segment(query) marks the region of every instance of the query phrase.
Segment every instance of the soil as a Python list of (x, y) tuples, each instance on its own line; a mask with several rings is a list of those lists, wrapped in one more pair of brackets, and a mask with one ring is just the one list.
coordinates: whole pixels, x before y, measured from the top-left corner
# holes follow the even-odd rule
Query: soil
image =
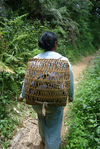
[[(33, 119), (32, 117), (27, 117), (27, 120), (23, 121), (23, 127), (18, 129), (18, 130), (16, 134), (13, 138), (11, 142), (11, 146), (7, 148), (10, 149), (43, 149), (42, 143), (40, 146), (40, 144), (41, 140), (38, 129), (38, 119), (36, 118)], [(80, 62), (74, 65), (72, 65), (72, 68), (74, 76), (74, 80), (75, 88), (76, 88), (78, 81), (79, 77), (82, 73), (85, 68), (86, 68), (87, 64), (91, 62), (93, 60), (94, 56), (89, 56), (84, 58), (80, 61)], [(64, 123), (64, 120), (63, 120), (62, 129), (62, 134), (61, 132), (62, 140), (64, 139), (65, 133), (67, 133), (68, 130)], [(64, 119), (66, 115), (68, 111), (68, 107), (66, 105), (64, 112), (64, 117), (63, 119)]]

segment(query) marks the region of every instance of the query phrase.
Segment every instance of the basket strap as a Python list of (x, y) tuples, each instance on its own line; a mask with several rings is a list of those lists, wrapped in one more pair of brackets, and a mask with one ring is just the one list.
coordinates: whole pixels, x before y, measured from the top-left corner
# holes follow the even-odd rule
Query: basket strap
[(48, 104), (47, 102), (44, 102), (42, 106), (42, 115), (45, 116), (46, 114), (46, 108)]

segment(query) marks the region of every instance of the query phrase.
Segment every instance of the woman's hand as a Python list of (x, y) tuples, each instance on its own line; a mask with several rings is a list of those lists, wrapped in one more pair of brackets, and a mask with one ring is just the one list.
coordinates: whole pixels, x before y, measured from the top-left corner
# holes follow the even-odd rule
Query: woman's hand
[(23, 98), (21, 97), (19, 97), (18, 101), (23, 102)]
[(70, 102), (74, 101), (73, 100), (73, 99), (69, 97), (68, 100)]

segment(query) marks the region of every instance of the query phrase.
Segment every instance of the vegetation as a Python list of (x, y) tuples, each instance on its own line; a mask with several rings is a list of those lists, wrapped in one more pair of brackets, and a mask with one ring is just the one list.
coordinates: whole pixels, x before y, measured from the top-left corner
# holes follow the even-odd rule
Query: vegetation
[(70, 125), (69, 133), (67, 137), (67, 144), (65, 148), (64, 149), (70, 148), (71, 149), (99, 149), (100, 147), (100, 138), (99, 140), (100, 132), (100, 111), (99, 107), (100, 97), (100, 58), (99, 56), (95, 58), (94, 65), (92, 68), (88, 68), (88, 69), (85, 73), (85, 80), (81, 80), (76, 93), (74, 102), (73, 103), (70, 108), (71, 108), (71, 113), (69, 114), (70, 120), (70, 122), (69, 127)]
[[(9, 143), (9, 139), (13, 136), (13, 130), (15, 130), (16, 126), (19, 122), (18, 117), (11, 117), (11, 113), (16, 113), (14, 109), (15, 104), (17, 107), (17, 102), (16, 100), (19, 96), (24, 76), (27, 62), (30, 57), (32, 57), (41, 52), (38, 48), (38, 40), (44, 31), (52, 31), (56, 33), (58, 37), (58, 52), (65, 56), (67, 56), (71, 62), (75, 62), (81, 58), (81, 57), (94, 52), (99, 48), (100, 44), (100, 31), (99, 27), (100, 21), (100, 2), (95, 0), (84, 1), (82, 0), (71, 0), (73, 1), (67, 0), (68, 1), (62, 0), (63, 1), (57, 0), (2, 0), (0, 3), (0, 63), (0, 143), (2, 148), (6, 148)], [(24, 110), (24, 105), (23, 107), (20, 108)], [(20, 109), (19, 106), (18, 104), (18, 109)]]

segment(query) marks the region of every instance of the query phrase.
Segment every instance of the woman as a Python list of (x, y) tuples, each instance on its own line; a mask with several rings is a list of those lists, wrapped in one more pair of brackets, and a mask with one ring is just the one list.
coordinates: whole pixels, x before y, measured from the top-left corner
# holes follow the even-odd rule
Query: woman
[[(64, 107), (56, 106), (52, 106), (52, 108), (49, 104), (46, 108), (46, 114), (44, 117), (42, 114), (42, 105), (34, 105), (33, 108), (37, 113), (38, 117), (39, 128), (39, 132), (41, 136), (43, 144), (45, 144), (45, 149), (59, 149), (61, 144), (61, 129), (62, 125), (63, 113)], [(51, 32), (45, 32), (41, 37), (39, 43), (38, 42), (39, 47), (45, 50), (46, 51), (34, 57), (35, 58), (55, 59), (66, 60), (68, 61), (69, 60), (65, 57), (56, 52), (57, 46), (57, 38), (55, 34)], [(72, 101), (73, 99), (73, 76), (70, 63), (69, 62), (70, 76), (70, 97), (69, 101)], [(19, 98), (20, 101), (23, 101), (24, 95), (24, 85), (23, 83), (22, 92)]]

